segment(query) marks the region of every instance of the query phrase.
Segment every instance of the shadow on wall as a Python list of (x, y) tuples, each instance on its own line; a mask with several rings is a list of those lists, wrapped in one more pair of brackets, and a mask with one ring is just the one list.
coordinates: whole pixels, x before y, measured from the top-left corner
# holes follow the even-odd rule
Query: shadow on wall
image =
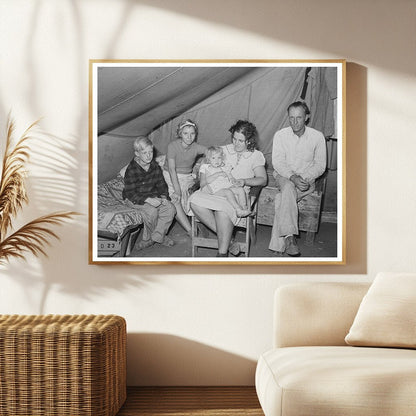
[[(57, 136), (38, 128), (33, 131), (35, 139), (28, 142), (31, 152), (30, 162), (28, 166), (29, 173), (27, 181), (30, 202), (18, 216), (28, 220), (47, 213), (64, 210), (78, 211), (85, 206), (85, 198), (88, 182), (88, 164), (84, 163), (86, 159), (87, 140), (85, 135), (88, 118), (87, 102), (79, 108), (78, 118), (73, 120), (72, 128), (75, 133), (67, 136)], [(31, 312), (39, 304), (38, 300), (33, 298), (33, 286), (40, 285), (44, 287), (38, 312), (43, 314), (47, 295), (52, 285), (64, 285), (65, 281), (70, 281), (77, 264), (85, 259), (72, 258), (71, 248), (80, 245), (80, 238), (87, 240), (86, 227), (87, 215), (81, 215), (74, 220), (52, 229), (60, 236), (61, 242), (51, 239), (51, 247), (46, 247), (49, 260), (42, 257), (38, 260), (28, 253), (25, 257), (27, 261), (12, 261), (3, 271), (14, 280), (19, 280), (28, 297), (21, 300)], [(51, 114), (45, 114), (45, 109), (41, 94), (47, 95), (53, 87), (43, 88), (44, 75), (47, 71), (48, 57), (39, 60), (39, 38), (43, 35), (42, 18), (48, 10), (48, 5), (38, 1), (33, 3), (29, 23), (29, 34), (25, 40), (24, 60), (26, 69), (25, 74), (27, 78), (27, 91), (23, 91), (25, 100), (33, 118), (30, 122), (44, 116), (39, 125), (46, 125), (51, 118)], [(85, 69), (84, 52), (84, 44), (80, 12), (75, 2), (66, 2), (64, 6), (67, 16), (77, 29), (77, 54), (75, 58), (71, 90), (63, 88), (60, 103), (70, 99), (68, 92), (78, 91), (80, 97), (87, 91), (88, 82)], [(1, 118), (5, 123), (8, 103), (0, 103)], [(54, 71), (54, 81), (64, 77), (59, 71)], [(63, 38), (57, 36), (56, 42), (63, 42)]]
[[(255, 361), (215, 348), (193, 341), (173, 335), (146, 333), (137, 334), (129, 333), (127, 337), (127, 384), (131, 386), (138, 385), (148, 386), (173, 385), (254, 385), (254, 377), (256, 365)], [(129, 360), (129, 356), (134, 357), (134, 360)]]
[(367, 194), (367, 79), (367, 68), (354, 63), (347, 63), (346, 78), (346, 155), (345, 159), (346, 165), (346, 240), (347, 266), (344, 272), (367, 274)]
[[(208, 2), (204, 0), (195, 0), (191, 2), (180, 0), (169, 1), (161, 0), (129, 0), (126, 4), (126, 10), (131, 8), (131, 4), (143, 4), (152, 7), (171, 11), (179, 15), (189, 16), (205, 21), (211, 21), (221, 25), (234, 27), (243, 31), (255, 33), (265, 37), (295, 45), (310, 48), (315, 51), (320, 50), (325, 54), (332, 54), (340, 58), (353, 55), (355, 59), (388, 69), (414, 74), (413, 54), (406, 54), (398, 45), (402, 44), (401, 32), (397, 30), (398, 23), (408, 27), (414, 27), (414, 2), (410, 1), (397, 2), (397, 8), (392, 6), (390, 0), (379, 0), (376, 4), (371, 0), (351, 2), (328, 0), (300, 1), (295, 2), (262, 0), (254, 2), (235, 0), (229, 0), (225, 3), (221, 0), (215, 0)], [(305, 58), (305, 56), (277, 56), (272, 59), (282, 59)], [(204, 59), (203, 55), (194, 58)], [(324, 57), (314, 56), (318, 59)], [(407, 14), (405, 8), (409, 9)]]
[[(15, 261), (0, 270), (1, 279), (8, 278), (19, 284), (19, 301), (9, 306), (7, 310), (3, 309), (3, 313), (10, 314), (71, 314), (75, 313), (92, 314), (100, 313), (105, 314), (114, 314), (123, 315), (123, 305), (109, 302), (105, 306), (101, 306), (98, 313), (93, 300), (105, 295), (109, 291), (122, 292), (128, 290), (143, 290), (158, 284), (158, 279), (147, 273), (126, 273), (125, 267), (121, 266), (108, 267), (96, 266), (101, 269), (90, 275), (84, 271), (77, 272), (73, 269), (62, 270), (59, 274), (56, 267), (50, 259), (41, 259), (42, 266), (38, 270), (30, 265), (31, 258), (29, 255), (27, 261)], [(56, 303), (52, 296), (58, 291), (71, 297), (77, 304), (78, 311), (74, 312), (74, 304), (70, 302)], [(62, 258), (55, 256), (53, 250), (48, 250), (49, 257), (59, 264), (63, 262)], [(61, 251), (57, 248), (56, 252)]]
[[(74, 220), (52, 229), (60, 236), (60, 241), (50, 239), (51, 246), (45, 248), (49, 258), (40, 257), (37, 259), (29, 253), (24, 257), (28, 260), (14, 260), (0, 269), (0, 275), (18, 283), (22, 291), (22, 299), (14, 305), (9, 305), (8, 313), (73, 313), (68, 304), (51, 306), (48, 301), (52, 290), (75, 296), (80, 304), (85, 300), (89, 300), (109, 289), (121, 291), (127, 288), (139, 288), (154, 283), (156, 279), (145, 271), (138, 276), (137, 270), (130, 269), (131, 273), (127, 272), (125, 267), (101, 267), (90, 274), (85, 271), (88, 261), (88, 157), (88, 100), (80, 101), (78, 111), (69, 124), (73, 134), (67, 134), (65, 129), (57, 135), (47, 131), (52, 114), (44, 114), (45, 106), (41, 99), (43, 94), (50, 92), (51, 87), (45, 91), (42, 87), (48, 59), (40, 60), (37, 50), (39, 38), (42, 34), (42, 22), (49, 9), (47, 3), (34, 2), (29, 22), (31, 35), (26, 38), (24, 56), (27, 69), (28, 91), (22, 91), (30, 109), (30, 123), (40, 117), (45, 116), (40, 122), (34, 139), (28, 143), (31, 150), (31, 158), (28, 166), (29, 174), (27, 181), (30, 203), (19, 215), (19, 219), (25, 221), (53, 211), (67, 210), (84, 211)], [(82, 21), (82, 9), (77, 2), (69, 1), (60, 6), (59, 10), (76, 29), (76, 55), (62, 57), (62, 66), (66, 62), (71, 68), (71, 88), (63, 89), (62, 102), (73, 99), (71, 93), (83, 98), (88, 90), (88, 73), (85, 58), (86, 41)], [(9, 103), (5, 103), (0, 99), (0, 120), (5, 127)], [(58, 70), (54, 74), (54, 80), (58, 82), (64, 76)], [(122, 33), (123, 22), (120, 22), (116, 33)], [(109, 304), (108, 313), (117, 313)], [(108, 45), (109, 54), (116, 45)], [(56, 42), (64, 42), (63, 38), (57, 37)], [(113, 36), (114, 43), (118, 36)], [(85, 310), (80, 306), (80, 312)], [(23, 130), (28, 126), (21, 126)]]
[[(66, 179), (73, 183), (74, 187), (74, 192), (71, 196), (73, 206), (82, 206), (84, 192), (87, 188), (88, 166), (82, 162), (85, 160), (87, 138), (85, 134), (88, 121), (88, 108), (86, 102), (83, 101), (80, 107), (77, 119), (72, 120), (75, 133), (71, 138), (55, 137), (51, 134), (46, 136), (50, 139), (55, 139), (55, 146), (51, 146), (58, 150), (62, 150), (66, 151), (73, 162), (66, 172)], [(40, 25), (43, 14), (47, 9), (48, 5), (38, 1), (35, 4), (32, 15), (31, 24), (31, 32), (32, 36), (28, 36), (27, 41), (27, 51), (26, 56), (28, 71), (30, 90), (28, 94), (30, 101), (32, 113), (37, 117), (43, 114), (40, 99), (43, 91), (39, 88), (41, 77), (41, 72), (45, 71), (44, 64), (39, 62), (36, 52), (36, 37), (43, 31)], [(88, 89), (88, 81), (85, 69), (84, 53), (85, 43), (84, 39), (85, 35), (82, 23), (82, 14), (79, 7), (76, 2), (66, 2), (62, 11), (66, 10), (66, 17), (76, 29), (74, 32), (76, 35), (77, 52), (74, 56), (74, 69), (72, 72), (73, 89), (82, 97)], [(64, 101), (67, 96), (64, 94), (61, 99)], [(57, 167), (56, 163), (50, 167)], [(79, 175), (79, 171), (83, 172), (83, 175)], [(80, 179), (85, 177), (85, 181)], [(53, 75), (57, 76), (57, 72)], [(61, 156), (62, 152), (58, 155)]]
[[(311, 3), (303, 2), (289, 4), (260, 0), (254, 7), (253, 3), (230, 0), (226, 7), (217, 0), (218, 6), (197, 0), (191, 3), (182, 1), (163, 2), (159, 0), (126, 0), (123, 18), (127, 20), (133, 7), (143, 4), (232, 26), (275, 39), (312, 47), (316, 50), (317, 44), (323, 52), (349, 55), (349, 51), (354, 51), (354, 57), (360, 58), (357, 52), (366, 50), (365, 43), (371, 43), (372, 54), (363, 56), (362, 60), (383, 66), (408, 71), (407, 57), (396, 48), (387, 54), (385, 49), (396, 42), (397, 31), (385, 30), (387, 39), (380, 41), (377, 17), (383, 10), (385, 2), (381, 2), (376, 10), (371, 10), (372, 18), (363, 25), (358, 25), (361, 15), (350, 16), (354, 8), (347, 4), (325, 0)], [(158, 273), (182, 274), (227, 274), (250, 275), (254, 273), (269, 274), (323, 274), (365, 274), (367, 270), (367, 164), (367, 73), (365, 67), (349, 62), (347, 68), (347, 193), (347, 230), (347, 266), (275, 266), (251, 267), (237, 266), (224, 270), (224, 267), (189, 266), (157, 266)], [(121, 288), (137, 282), (127, 274), (138, 274), (134, 266), (119, 273), (112, 267), (102, 267), (97, 280), (89, 276), (78, 277), (76, 271), (85, 269), (88, 253), (87, 216), (77, 219), (76, 228), (63, 226), (58, 231), (63, 243), (59, 243), (48, 252), (51, 260), (42, 261), (43, 270), (32, 273), (34, 282), (45, 281), (45, 295), (40, 307), (40, 313), (44, 312), (46, 294), (51, 286), (55, 285), (64, 291), (80, 293), (87, 297), (106, 286)], [(87, 192), (88, 164), (83, 162), (87, 160), (87, 101), (79, 106), (79, 117), (75, 122), (75, 138), (56, 138), (55, 147), (47, 147), (51, 153), (60, 148), (67, 157), (67, 165), (54, 163), (49, 166), (49, 173), (42, 178), (33, 178), (32, 210), (37, 211), (44, 208), (72, 209), (85, 206), (85, 196)], [(79, 31), (77, 38), (79, 46), (76, 59), (72, 64), (76, 89), (79, 96), (85, 95), (88, 83), (83, 52), (83, 32)], [(27, 62), (31, 72), (30, 85), (35, 89), (42, 67), (36, 68), (33, 44), (40, 29), (36, 23), (42, 5), (37, 1), (32, 23), (33, 36), (27, 40)], [(119, 24), (103, 57), (114, 57), (118, 39), (122, 39), (126, 20)], [(36, 98), (43, 92), (37, 89), (30, 91), (32, 113), (36, 119), (42, 113), (41, 105)], [(72, 9), (70, 15), (75, 26), (81, 28), (82, 11), (75, 2), (70, 2)], [(327, 25), (315, 25), (313, 31), (308, 30), (309, 21), (322, 21), (322, 9), (326, 11)], [(68, 253), (78, 245), (77, 258), (68, 259), (59, 244), (66, 244)], [(154, 279), (155, 268), (150, 267), (139, 271), (143, 279)], [(24, 273), (17, 264), (11, 267), (10, 272), (19, 267), (18, 275), (31, 274), (29, 267)], [(369, 1), (359, 4), (362, 11), (370, 7)], [(293, 30), (292, 20), (297, 21), (302, 29)], [(117, 273), (117, 286), (111, 285), (111, 278)], [(21, 281), (25, 287), (29, 286), (30, 276)], [(327, 36), (331, 31), (338, 32), (341, 36)], [(4, 103), (0, 103), (0, 111), (5, 114)], [(273, 9), (276, 17), (270, 22)], [(257, 13), (245, 13), (248, 9)], [(75, 280), (80, 286), (72, 285)], [(377, 37), (371, 34), (377, 30)], [(78, 253), (86, 253), (81, 258)], [(360, 43), (360, 48), (353, 43)], [(150, 277), (146, 277), (148, 269)], [(39, 157), (43, 150), (38, 151)]]

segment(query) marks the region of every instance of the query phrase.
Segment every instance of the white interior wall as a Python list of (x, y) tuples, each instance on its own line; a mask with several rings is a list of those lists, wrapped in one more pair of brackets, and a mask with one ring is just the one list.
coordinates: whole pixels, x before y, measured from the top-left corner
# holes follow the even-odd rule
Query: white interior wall
[[(3, 0), (0, 4), (0, 124), (3, 149), (7, 114), (11, 110), (20, 132), (33, 121), (41, 117), (39, 136), (32, 143), (29, 188), (31, 201), (16, 224), (55, 210), (70, 209), (83, 213), (74, 222), (58, 229), (62, 240), (48, 249), (49, 257), (37, 259), (28, 255), (27, 262), (15, 260), (1, 268), (0, 313), (115, 313), (125, 317), (128, 325), (128, 384), (133, 385), (253, 384), (255, 363), (259, 354), (271, 346), (271, 316), (273, 291), (282, 284), (305, 281), (371, 281), (378, 271), (415, 271), (416, 192), (414, 99), (416, 95), (415, 2), (410, 0), (355, 0), (347, 2), (330, 0), (259, 1), (139, 0)], [(89, 59), (310, 59), (347, 58), (347, 264), (343, 266), (141, 266), (92, 266), (87, 264), (88, 254), (88, 63)]]

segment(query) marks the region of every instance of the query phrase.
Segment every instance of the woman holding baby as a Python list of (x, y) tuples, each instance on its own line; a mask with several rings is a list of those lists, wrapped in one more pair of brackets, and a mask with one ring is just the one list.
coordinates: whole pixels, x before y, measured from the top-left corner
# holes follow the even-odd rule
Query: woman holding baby
[[(265, 160), (264, 156), (260, 151), (256, 150), (258, 137), (257, 128), (251, 122), (244, 120), (239, 120), (229, 129), (232, 143), (222, 146), (224, 163), (229, 167), (230, 174), (233, 180), (233, 186), (243, 186), (247, 189), (253, 186), (264, 186), (267, 182), (267, 176), (265, 168)], [(232, 254), (237, 255), (239, 251), (238, 244), (231, 244), (232, 237), (234, 226), (238, 224), (242, 215), (238, 216), (235, 207), (224, 197), (200, 190), (191, 195), (189, 202), (193, 213), (197, 216), (200, 221), (217, 234), (218, 242), (218, 250), (217, 257), (227, 257), (229, 250)]]

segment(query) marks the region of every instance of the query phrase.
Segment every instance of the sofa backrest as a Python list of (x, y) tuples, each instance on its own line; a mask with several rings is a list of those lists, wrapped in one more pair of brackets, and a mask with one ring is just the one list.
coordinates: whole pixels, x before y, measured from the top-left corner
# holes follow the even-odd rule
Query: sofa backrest
[(362, 299), (369, 287), (369, 283), (331, 283), (304, 283), (282, 286), (276, 290), (274, 302), (274, 333), (273, 339), (274, 347), (309, 346), (342, 346), (346, 345), (344, 339), (350, 328)]

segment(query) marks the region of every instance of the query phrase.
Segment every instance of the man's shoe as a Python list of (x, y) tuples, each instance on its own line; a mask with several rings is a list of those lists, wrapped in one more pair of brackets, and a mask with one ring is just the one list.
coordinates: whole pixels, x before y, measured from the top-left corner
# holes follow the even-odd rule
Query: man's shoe
[(278, 251), (270, 250), (272, 251), (272, 255), (276, 257), (284, 257), (285, 253), (286, 252)]
[(293, 257), (297, 257), (301, 254), (298, 247), (294, 236), (292, 235), (285, 237), (285, 253), (290, 256)]

